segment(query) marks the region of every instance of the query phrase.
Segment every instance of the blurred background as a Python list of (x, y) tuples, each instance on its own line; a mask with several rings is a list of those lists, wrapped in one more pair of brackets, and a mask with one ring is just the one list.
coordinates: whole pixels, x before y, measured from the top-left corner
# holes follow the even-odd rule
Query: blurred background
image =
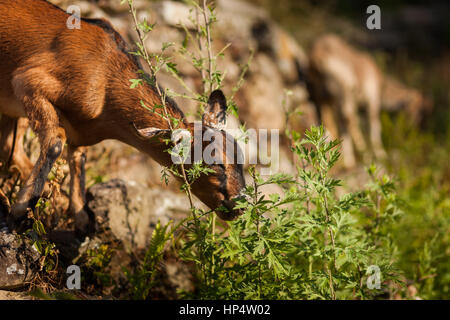
[[(369, 51), (384, 74), (393, 76), (405, 84), (417, 89), (432, 98), (434, 111), (425, 121), (425, 128), (442, 137), (447, 134), (449, 119), (448, 96), (450, 69), (449, 54), (450, 38), (449, 3), (445, 1), (422, 1), (418, 0), (402, 1), (348, 1), (344, 0), (318, 1), (297, 1), (281, 0), (276, 2), (268, 0), (248, 0), (267, 9), (275, 20), (281, 25), (306, 49), (322, 34), (331, 32), (336, 34), (362, 50)], [(367, 16), (366, 10), (371, 3), (379, 6), (381, 10), (381, 30), (369, 30), (365, 28)]]

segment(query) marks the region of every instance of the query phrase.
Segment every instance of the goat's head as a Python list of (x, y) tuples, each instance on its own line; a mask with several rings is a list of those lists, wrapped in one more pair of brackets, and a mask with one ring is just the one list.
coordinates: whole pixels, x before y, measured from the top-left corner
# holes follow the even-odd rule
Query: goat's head
[(187, 127), (180, 130), (175, 130), (148, 128), (136, 130), (142, 139), (170, 138), (176, 146), (180, 146), (179, 150), (189, 150), (183, 152), (186, 157), (183, 161), (186, 168), (190, 168), (192, 163), (202, 160), (212, 172), (200, 175), (191, 186), (194, 194), (203, 202), (216, 212), (222, 220), (232, 220), (241, 214), (241, 210), (234, 210), (236, 201), (242, 197), (242, 192), (245, 186), (245, 181), (243, 173), (243, 162), (242, 153), (235, 139), (225, 131), (227, 105), (225, 95), (219, 90), (215, 90), (210, 96), (201, 123), (190, 123)]

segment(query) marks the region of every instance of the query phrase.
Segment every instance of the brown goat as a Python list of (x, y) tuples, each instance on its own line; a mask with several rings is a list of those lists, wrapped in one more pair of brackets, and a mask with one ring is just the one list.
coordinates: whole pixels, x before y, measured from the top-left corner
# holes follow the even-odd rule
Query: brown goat
[(370, 140), (376, 157), (384, 157), (385, 153), (381, 142), (381, 127), (379, 115), (380, 109), (380, 100), (382, 76), (379, 70), (371, 58), (366, 54), (355, 50), (338, 37), (333, 35), (324, 35), (313, 43), (310, 54), (308, 79), (310, 83), (310, 94), (320, 112), (321, 118), (325, 126), (335, 138), (342, 138), (343, 158), (345, 167), (353, 167), (356, 162), (353, 147), (353, 143), (359, 153), (367, 151), (367, 146), (360, 126), (358, 114), (358, 106), (366, 104), (370, 127)]
[(405, 110), (414, 122), (418, 122), (425, 112), (431, 108), (431, 102), (426, 99), (416, 90), (408, 88), (389, 78), (385, 78), (373, 60), (369, 55), (354, 48), (336, 35), (324, 35), (316, 40), (313, 44), (309, 56), (309, 64), (307, 78), (308, 90), (312, 99), (319, 111), (321, 119), (325, 126), (335, 138), (342, 138), (344, 166), (352, 167), (356, 164), (353, 143), (359, 153), (364, 153), (368, 148), (359, 124), (358, 108), (365, 105), (367, 111), (370, 143), (376, 157), (382, 159), (385, 155), (381, 139), (381, 131), (380, 110)]
[[(0, 111), (2, 115), (2, 148), (3, 159), (11, 153), (11, 138), (16, 118), (27, 118), (40, 143), (40, 155), (33, 169), (20, 147), (16, 148), (12, 161), (23, 175), (28, 176), (8, 217), (8, 226), (21, 231), (27, 224), (27, 211), (34, 208), (42, 192), (48, 174), (67, 142), (68, 147), (68, 161), (71, 175), (69, 212), (75, 215), (76, 229), (85, 233), (90, 223), (84, 197), (84, 168), (86, 147), (107, 139), (116, 139), (134, 147), (150, 156), (163, 165), (170, 166), (172, 162), (163, 138), (170, 132), (168, 122), (162, 118), (160, 108), (154, 113), (146, 111), (141, 105), (141, 101), (151, 108), (162, 103), (155, 87), (145, 84), (131, 90), (129, 80), (139, 78), (140, 62), (129, 53), (124, 40), (105, 20), (81, 19), (81, 29), (70, 29), (65, 25), (70, 15), (44, 0), (0, 0)], [(212, 209), (222, 208), (216, 213), (224, 220), (234, 219), (241, 211), (233, 210), (234, 201), (245, 185), (241, 164), (227, 162), (223, 164), (210, 164), (215, 173), (201, 176), (192, 186), (193, 193)], [(221, 91), (214, 91), (211, 95), (203, 120), (202, 130), (214, 130), (225, 140), (229, 138), (224, 131), (215, 128), (216, 124), (225, 122), (226, 100)], [(166, 99), (168, 114), (180, 120), (179, 128), (194, 132), (194, 124), (186, 121), (182, 112), (171, 99)], [(193, 139), (193, 144), (200, 143), (202, 150), (207, 146), (204, 142)], [(18, 128), (24, 127), (20, 119)], [(18, 129), (18, 141), (22, 138)]]

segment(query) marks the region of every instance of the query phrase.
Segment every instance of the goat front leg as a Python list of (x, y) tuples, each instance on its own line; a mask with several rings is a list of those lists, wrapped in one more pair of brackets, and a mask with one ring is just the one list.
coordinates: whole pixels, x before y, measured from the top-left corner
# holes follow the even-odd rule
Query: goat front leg
[(321, 111), (322, 121), (325, 128), (330, 134), (332, 139), (339, 139), (338, 120), (335, 114), (335, 111), (331, 105), (327, 103), (325, 103), (321, 105)]
[(379, 103), (370, 103), (368, 112), (370, 127), (370, 139), (373, 151), (377, 159), (386, 159), (387, 155), (384, 149), (382, 141), (382, 133), (380, 115), (380, 107)]
[(75, 231), (81, 236), (88, 234), (95, 226), (95, 222), (94, 217), (91, 213), (86, 204), (85, 189), (85, 171), (86, 155), (87, 147), (75, 147), (69, 144), (68, 149), (68, 159), (71, 179), (70, 182), (70, 196), (69, 213), (74, 217), (75, 223)]
[(338, 109), (335, 107), (333, 107), (329, 104), (323, 104), (321, 107), (322, 121), (327, 133), (331, 135), (331, 139), (342, 139), (342, 155), (344, 168), (349, 169), (353, 168), (356, 164), (356, 160), (351, 138), (345, 126), (343, 127), (341, 119), (339, 114), (337, 113)]
[(359, 120), (358, 109), (356, 103), (349, 93), (345, 93), (342, 102), (342, 113), (345, 124), (355, 146), (357, 150), (362, 155), (367, 149), (363, 133), (362, 133)]
[[(23, 181), (30, 176), (33, 167), (32, 163), (26, 154), (23, 147), (23, 138), (28, 127), (28, 119), (24, 118), (14, 119), (2, 114), (0, 122), (0, 158), (5, 167), (9, 165), (11, 169), (16, 169), (19, 173)], [(14, 133), (16, 127), (16, 140), (14, 144)]]
[(65, 131), (60, 125), (59, 117), (54, 107), (48, 100), (41, 96), (32, 96), (24, 95), (21, 99), (30, 122), (32, 128), (38, 137), (40, 145), (40, 155), (30, 175), (19, 193), (17, 201), (13, 206), (8, 217), (8, 225), (13, 231), (22, 232), (30, 226), (27, 217), (29, 210), (33, 210), (42, 194), (47, 177), (55, 162), (62, 153), (66, 139)]

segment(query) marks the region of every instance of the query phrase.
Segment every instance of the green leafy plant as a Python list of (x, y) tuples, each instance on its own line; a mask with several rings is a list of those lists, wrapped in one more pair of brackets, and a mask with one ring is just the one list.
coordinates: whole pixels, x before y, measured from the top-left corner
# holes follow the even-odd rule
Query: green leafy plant
[(146, 299), (149, 297), (150, 291), (156, 283), (156, 276), (159, 270), (160, 264), (162, 260), (165, 247), (169, 240), (173, 239), (173, 234), (176, 229), (170, 223), (163, 226), (158, 222), (154, 230), (143, 260), (140, 264), (137, 270), (131, 270), (124, 268), (124, 272), (129, 282), (130, 288), (130, 296), (134, 299)]
[[(329, 176), (329, 171), (339, 158), (338, 142), (326, 139), (323, 127), (313, 127), (305, 133), (305, 138), (294, 141), (293, 150), (305, 165), (299, 166), (297, 179), (284, 173), (262, 178), (255, 168), (251, 167), (250, 172), (253, 182), (246, 187), (247, 199), (239, 202), (237, 207), (244, 210), (244, 215), (217, 233), (213, 231), (207, 219), (200, 219), (200, 228), (204, 235), (199, 238), (194, 229), (190, 230), (190, 240), (182, 244), (180, 258), (196, 262), (198, 279), (196, 291), (183, 295), (190, 298), (226, 299), (367, 299), (382, 295), (390, 289), (390, 282), (401, 283), (399, 274), (396, 268), (389, 236), (381, 231), (381, 223), (388, 223), (389, 218), (399, 213), (396, 202), (390, 198), (393, 186), (388, 178), (376, 180), (365, 190), (337, 197), (335, 191), (340, 181)], [(366, 271), (373, 265), (380, 269), (380, 288), (368, 288)], [(285, 195), (273, 194), (264, 197), (259, 189), (266, 184), (276, 184), (283, 187)], [(202, 256), (192, 249), (200, 240), (203, 247)], [(386, 198), (381, 205), (379, 199), (375, 204), (373, 198), (377, 193), (381, 198), (383, 191)], [(367, 225), (359, 221), (361, 215), (368, 216)], [(367, 232), (368, 226), (377, 229), (376, 234)], [(375, 168), (371, 167), (370, 171), (373, 175)]]

